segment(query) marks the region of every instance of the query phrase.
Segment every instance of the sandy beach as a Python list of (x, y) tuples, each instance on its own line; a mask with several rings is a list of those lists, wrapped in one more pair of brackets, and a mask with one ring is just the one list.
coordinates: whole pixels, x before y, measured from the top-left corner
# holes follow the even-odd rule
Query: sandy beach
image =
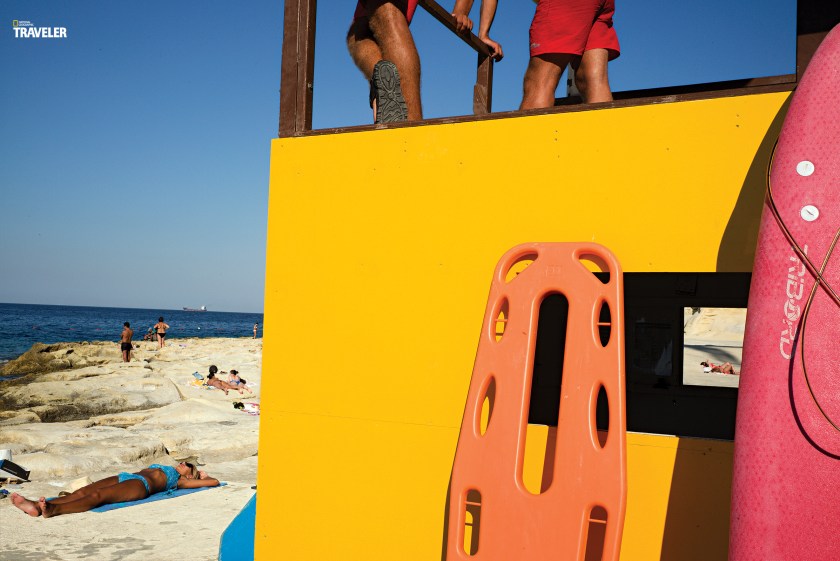
[[(153, 463), (171, 464), (190, 459), (227, 485), (184, 496), (100, 513), (89, 512), (46, 519), (30, 517), (13, 506), (8, 496), (0, 500), (0, 561), (97, 559), (102, 560), (216, 560), (222, 532), (255, 493), (259, 417), (233, 407), (234, 402), (259, 403), (262, 340), (246, 338), (191, 338), (169, 340), (165, 349), (157, 350), (157, 343), (136, 341), (131, 363), (122, 363), (118, 345), (112, 342), (65, 343), (40, 347), (5, 365), (0, 375), (9, 375), (16, 368), (29, 372), (26, 376), (0, 384), (0, 449), (10, 449), (14, 462), (31, 471), (30, 482), (0, 485), (2, 489), (31, 498), (50, 497), (82, 485), (87, 477), (92, 481), (124, 471), (134, 472)], [(193, 372), (206, 376), (211, 363), (223, 371), (237, 369), (254, 393), (225, 392), (197, 385)]]

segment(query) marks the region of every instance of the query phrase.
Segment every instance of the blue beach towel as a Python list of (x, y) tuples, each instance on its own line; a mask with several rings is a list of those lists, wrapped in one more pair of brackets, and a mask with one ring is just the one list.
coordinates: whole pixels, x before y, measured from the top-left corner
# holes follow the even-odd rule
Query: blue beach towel
[(226, 486), (226, 482), (222, 482), (218, 487), (203, 487), (188, 489), (177, 489), (169, 492), (157, 493), (141, 500), (108, 504), (92, 509), (91, 512), (104, 512), (116, 509), (138, 505), (177, 497), (198, 492), (216, 488)]

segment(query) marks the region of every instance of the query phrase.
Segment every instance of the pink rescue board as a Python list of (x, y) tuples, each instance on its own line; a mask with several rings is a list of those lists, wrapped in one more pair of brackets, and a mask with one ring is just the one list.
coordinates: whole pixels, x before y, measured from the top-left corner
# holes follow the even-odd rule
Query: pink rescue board
[(818, 561), (840, 560), (840, 428), (840, 344), (840, 248), (833, 250), (840, 230), (840, 25), (829, 33), (812, 59), (792, 99), (772, 162), (768, 192), (761, 221), (749, 299), (736, 423), (729, 561), (772, 560)]

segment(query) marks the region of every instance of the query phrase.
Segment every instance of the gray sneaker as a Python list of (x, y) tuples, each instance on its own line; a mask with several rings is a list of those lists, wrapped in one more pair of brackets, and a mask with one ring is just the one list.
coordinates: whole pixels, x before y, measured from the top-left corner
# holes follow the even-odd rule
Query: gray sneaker
[(374, 67), (370, 84), (370, 101), (376, 100), (377, 104), (375, 123), (384, 123), (399, 122), (407, 120), (407, 107), (401, 90), (399, 73), (394, 63), (386, 60), (381, 60)]

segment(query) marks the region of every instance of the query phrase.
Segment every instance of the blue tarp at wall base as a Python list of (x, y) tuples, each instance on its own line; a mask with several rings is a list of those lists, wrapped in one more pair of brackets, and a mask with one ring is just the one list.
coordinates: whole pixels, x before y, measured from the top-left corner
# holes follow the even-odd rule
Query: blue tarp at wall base
[(221, 536), (218, 561), (253, 561), (254, 557), (255, 524), (256, 506), (256, 493), (230, 524)]

